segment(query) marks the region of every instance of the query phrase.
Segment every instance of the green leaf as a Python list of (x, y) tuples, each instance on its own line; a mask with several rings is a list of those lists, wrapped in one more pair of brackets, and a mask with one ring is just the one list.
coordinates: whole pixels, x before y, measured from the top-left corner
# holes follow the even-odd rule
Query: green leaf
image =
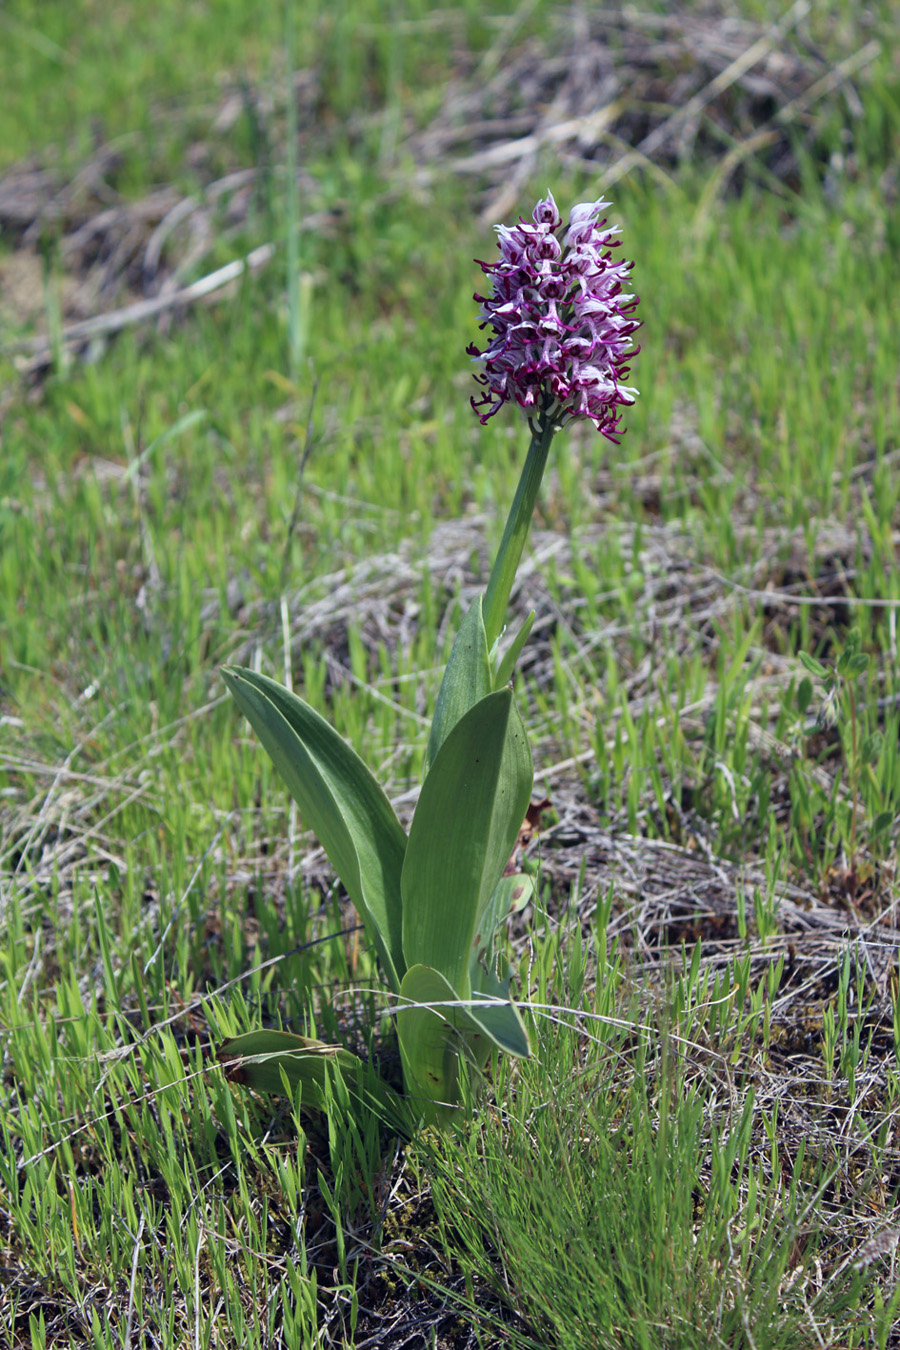
[(518, 1008), (510, 999), (509, 992), (510, 981), (508, 976), (501, 980), (492, 970), (479, 967), (477, 984), (473, 977), (472, 1002), (467, 1011), (471, 1020), (482, 1034), (483, 1039), (472, 1044), (475, 1050), (489, 1042), (501, 1049), (520, 1058), (528, 1058), (530, 1054), (529, 1038)]
[(533, 609), (527, 617), (518, 633), (510, 645), (500, 663), (493, 681), (493, 688), (502, 689), (511, 679), (516, 662), (533, 627), (536, 615)]
[(258, 736), (302, 812), (305, 824), (314, 831), (362, 919), (369, 939), (375, 946), (386, 976), (397, 993), (405, 970), (402, 951), (401, 874), (406, 844), (405, 835), (384, 792), (358, 755), (321, 716), (302, 700), (272, 680), (247, 669), (231, 667), (222, 671), (228, 688)]
[(460, 1099), (460, 1075), (482, 1071), (493, 1045), (525, 1059), (530, 1053), (528, 1037), (517, 1008), (508, 999), (509, 980), (502, 982), (495, 976), (484, 976), (485, 985), (472, 1000), (460, 1000), (447, 980), (435, 969), (418, 965), (411, 966), (403, 980), (397, 1023), (406, 1090), (411, 1107), (423, 1114), (428, 1122), (444, 1124), (455, 1116)]
[(796, 698), (798, 710), (801, 715), (805, 715), (809, 708), (812, 701), (813, 693), (813, 685), (811, 679), (807, 676), (802, 679), (798, 685)]
[(405, 1090), (412, 1108), (424, 1116), (427, 1123), (445, 1124), (455, 1115), (459, 1101), (459, 1075), (464, 1062), (471, 1056), (477, 1058), (477, 1049), (473, 1049), (461, 1033), (460, 1025), (468, 1025), (452, 987), (438, 971), (421, 965), (412, 965), (407, 971), (401, 986), (397, 1025), (404, 1075)]
[(493, 962), (493, 949), (494, 937), (499, 924), (511, 914), (520, 911), (532, 898), (534, 887), (532, 879), (523, 873), (502, 877), (483, 912), (473, 938), (470, 959), (470, 975), (472, 979), (472, 988), (476, 988), (475, 969), (479, 965), (488, 970)]
[(326, 1087), (329, 1076), (339, 1071), (351, 1097), (397, 1127), (410, 1126), (411, 1116), (402, 1098), (368, 1065), (344, 1048), (278, 1030), (259, 1030), (225, 1041), (216, 1052), (217, 1059), (224, 1067), (228, 1080), (262, 1092), (284, 1095), (284, 1076), (293, 1091), (300, 1085), (303, 1105), (310, 1110), (324, 1111), (335, 1094)]
[(876, 730), (866, 737), (862, 745), (860, 754), (862, 763), (868, 765), (875, 765), (879, 760), (884, 744), (884, 738), (881, 731)]
[(469, 958), (474, 935), (514, 848), (531, 794), (533, 767), (525, 730), (509, 689), (489, 695), (469, 710), (446, 737), (424, 782), (411, 828), (401, 876), (403, 907), (403, 954), (407, 967), (419, 964), (439, 970), (464, 997), (467, 992)]
[(429, 737), (426, 758), (426, 774), (448, 734), (469, 709), (492, 691), (491, 671), (482, 612), (482, 597), (478, 595), (471, 605), (457, 634), (440, 688)]
[[(470, 1016), (488, 1042), (521, 1058), (530, 1056), (530, 1044), (519, 1010), (510, 1000), (509, 989), (508, 962), (503, 958), (500, 976), (495, 970), (494, 940), (498, 926), (512, 913), (518, 912), (531, 900), (534, 890), (533, 879), (523, 873), (502, 877), (486, 908), (473, 941), (469, 967), (472, 1001)], [(495, 1001), (479, 1003), (479, 999)]]
[(801, 651), (798, 655), (801, 662), (806, 669), (813, 675), (820, 679), (825, 678), (828, 674), (828, 668), (821, 663), (806, 652)]

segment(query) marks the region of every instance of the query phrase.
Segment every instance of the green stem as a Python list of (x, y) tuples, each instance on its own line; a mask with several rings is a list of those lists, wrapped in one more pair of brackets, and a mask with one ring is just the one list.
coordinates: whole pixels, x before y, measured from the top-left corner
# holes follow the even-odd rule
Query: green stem
[(516, 573), (525, 545), (556, 424), (546, 413), (542, 413), (537, 428), (533, 435), (500, 546), (491, 572), (483, 607), (487, 643), (489, 651), (503, 630), (505, 615)]

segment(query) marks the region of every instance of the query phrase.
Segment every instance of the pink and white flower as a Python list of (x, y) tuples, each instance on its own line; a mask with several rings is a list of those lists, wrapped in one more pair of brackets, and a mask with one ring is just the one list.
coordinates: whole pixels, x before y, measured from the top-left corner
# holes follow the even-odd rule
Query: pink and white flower
[(639, 351), (631, 336), (640, 324), (633, 316), (639, 297), (625, 291), (633, 263), (614, 260), (618, 230), (599, 215), (610, 203), (600, 200), (573, 206), (565, 229), (552, 194), (536, 204), (531, 223), (522, 220), (514, 227), (497, 226), (501, 259), (495, 263), (478, 263), (494, 284), (491, 296), (474, 295), (481, 305), (481, 328), (491, 327), (494, 336), (483, 352), (473, 343), (466, 350), (483, 368), (476, 378), (485, 392), (470, 402), (484, 425), (506, 402), (515, 401), (530, 419), (539, 416), (561, 426), (576, 416), (590, 419), (600, 432), (616, 443), (621, 433), (621, 407), (633, 405), (638, 391), (625, 383), (630, 368), (628, 363)]

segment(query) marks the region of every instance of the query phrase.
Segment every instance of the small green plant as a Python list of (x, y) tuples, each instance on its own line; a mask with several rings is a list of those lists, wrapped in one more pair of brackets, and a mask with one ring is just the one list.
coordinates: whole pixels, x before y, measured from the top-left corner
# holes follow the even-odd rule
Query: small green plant
[(584, 416), (615, 442), (623, 405), (633, 404), (635, 392), (624, 383), (633, 346), (635, 296), (623, 292), (632, 264), (614, 261), (615, 233), (600, 216), (604, 201), (574, 206), (565, 228), (551, 195), (535, 207), (533, 222), (498, 228), (501, 261), (480, 266), (493, 280), (493, 295), (482, 297), (482, 327), (491, 326), (494, 338), (483, 352), (470, 345), (483, 393), (471, 403), (483, 424), (507, 402), (516, 401), (529, 419), (531, 442), (485, 595), (476, 597), (460, 626), (441, 685), (428, 741), (425, 778), (408, 836), (373, 774), (334, 728), (307, 703), (272, 680), (245, 668), (225, 669), (225, 683), (257, 734), (332, 863), (358, 911), (392, 993), (403, 1068), (405, 1101), (349, 1050), (279, 1031), (254, 1032), (225, 1042), (219, 1054), (242, 1063), (233, 1070), (258, 1089), (301, 1091), (310, 1105), (327, 1110), (341, 1105), (340, 1084), (394, 1119), (422, 1118), (435, 1124), (451, 1119), (496, 1048), (523, 1058), (531, 1053), (526, 1028), (511, 998), (508, 960), (495, 949), (496, 932), (510, 911), (526, 902), (532, 887), (528, 876), (506, 874), (530, 799), (534, 771), (527, 735), (508, 683), (534, 620), (533, 612), (503, 649), (505, 616), (554, 435), (574, 417)]

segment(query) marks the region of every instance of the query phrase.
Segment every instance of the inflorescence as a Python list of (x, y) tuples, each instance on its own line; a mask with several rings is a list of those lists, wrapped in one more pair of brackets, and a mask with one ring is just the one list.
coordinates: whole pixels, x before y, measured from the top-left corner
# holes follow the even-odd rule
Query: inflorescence
[(474, 295), (481, 305), (481, 328), (490, 326), (494, 336), (484, 351), (472, 343), (466, 351), (483, 366), (476, 378), (485, 391), (471, 402), (483, 425), (507, 402), (516, 401), (531, 422), (536, 415), (559, 426), (576, 417), (588, 417), (601, 433), (616, 443), (620, 434), (621, 407), (633, 405), (638, 391), (624, 383), (630, 368), (628, 363), (639, 351), (631, 337), (640, 324), (633, 316), (639, 297), (624, 292), (634, 263), (614, 260), (616, 226), (609, 227), (599, 213), (610, 204), (602, 200), (573, 206), (565, 230), (552, 193), (534, 207), (533, 224), (521, 220), (515, 227), (498, 226), (500, 262), (478, 264), (494, 283), (491, 296)]

